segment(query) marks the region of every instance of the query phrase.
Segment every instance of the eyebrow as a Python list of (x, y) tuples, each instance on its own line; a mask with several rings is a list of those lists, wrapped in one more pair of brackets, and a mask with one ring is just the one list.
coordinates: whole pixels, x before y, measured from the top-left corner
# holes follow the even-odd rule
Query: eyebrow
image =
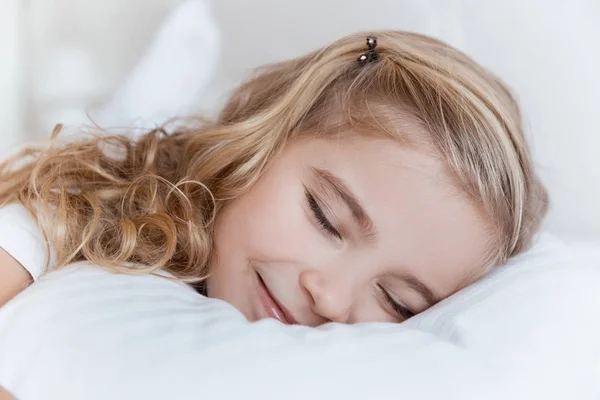
[[(368, 241), (373, 242), (377, 240), (378, 233), (372, 220), (361, 205), (359, 200), (349, 188), (345, 181), (329, 171), (314, 167), (313, 166), (312, 171), (314, 176), (321, 184), (333, 189), (334, 193), (345, 203), (350, 210), (355, 221), (359, 226), (362, 234)], [(428, 308), (440, 301), (439, 297), (426, 285), (410, 273), (405, 272), (398, 275), (399, 279), (405, 282), (408, 286), (425, 300)]]
[(313, 174), (319, 183), (333, 189), (334, 194), (344, 202), (351, 212), (353, 219), (358, 225), (364, 238), (370, 242), (374, 242), (377, 240), (378, 234), (373, 222), (362, 206), (359, 200), (349, 188), (343, 179), (339, 178), (329, 171), (322, 169), (313, 167), (312, 170)]
[(421, 281), (411, 274), (406, 272), (403, 273), (398, 276), (403, 281), (413, 290), (421, 296), (425, 301), (428, 308), (439, 302), (440, 298), (427, 286)]

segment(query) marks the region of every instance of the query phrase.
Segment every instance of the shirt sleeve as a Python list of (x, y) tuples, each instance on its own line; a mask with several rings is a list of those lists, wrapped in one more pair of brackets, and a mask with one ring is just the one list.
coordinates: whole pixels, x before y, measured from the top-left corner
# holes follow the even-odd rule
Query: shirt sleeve
[[(0, 208), (0, 246), (21, 264), (31, 275), (35, 282), (46, 270), (47, 260), (47, 248), (45, 239), (41, 229), (37, 223), (24, 206), (18, 203), (14, 203)], [(48, 269), (52, 269), (55, 265), (54, 255), (51, 250)]]

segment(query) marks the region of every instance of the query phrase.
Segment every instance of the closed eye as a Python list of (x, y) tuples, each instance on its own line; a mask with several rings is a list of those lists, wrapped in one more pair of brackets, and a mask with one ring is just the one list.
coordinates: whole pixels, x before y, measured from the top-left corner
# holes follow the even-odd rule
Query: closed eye
[(415, 313), (410, 310), (396, 301), (388, 291), (382, 286), (378, 284), (378, 287), (384, 297), (387, 304), (394, 312), (398, 318), (402, 321), (407, 320), (415, 316)]
[(305, 194), (309, 207), (313, 214), (316, 222), (319, 227), (328, 234), (338, 239), (342, 239), (342, 235), (333, 225), (326, 216), (323, 211), (321, 207), (315, 198), (306, 187), (305, 190)]

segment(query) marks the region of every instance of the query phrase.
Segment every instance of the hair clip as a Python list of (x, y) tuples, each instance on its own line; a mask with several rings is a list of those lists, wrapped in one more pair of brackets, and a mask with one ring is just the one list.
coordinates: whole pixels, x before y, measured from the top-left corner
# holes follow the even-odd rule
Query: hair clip
[(378, 54), (376, 49), (377, 41), (376, 37), (368, 36), (366, 39), (368, 50), (360, 56), (358, 57), (358, 61), (365, 64), (373, 62), (378, 59)]

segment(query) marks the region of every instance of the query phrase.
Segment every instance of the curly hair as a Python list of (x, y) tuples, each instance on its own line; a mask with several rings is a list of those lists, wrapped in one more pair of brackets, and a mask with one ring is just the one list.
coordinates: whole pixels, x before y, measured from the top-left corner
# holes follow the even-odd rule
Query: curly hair
[[(64, 144), (56, 137), (61, 127), (57, 127), (47, 148), (28, 148), (0, 165), (0, 203), (22, 202), (41, 225), (60, 267), (83, 259), (115, 272), (137, 274), (155, 273), (160, 268), (187, 282), (199, 282), (209, 277), (213, 245), (212, 238), (216, 216), (227, 203), (244, 194), (287, 143), (302, 135), (337, 136), (346, 127), (368, 135), (384, 135), (410, 146), (426, 141), (446, 163), (455, 183), (478, 206), (492, 228), (488, 263), (495, 266), (527, 247), (547, 210), (547, 193), (535, 173), (523, 131), (519, 107), (510, 92), (500, 80), (459, 51), (442, 42), (419, 34), (396, 31), (370, 32), (378, 38), (377, 61), (363, 65), (356, 60), (365, 51), (365, 33), (352, 34), (303, 57), (264, 67), (235, 91), (215, 122), (179, 127), (170, 134), (164, 129), (155, 129), (136, 140), (126, 135), (95, 135)], [(405, 130), (407, 118), (420, 125), (427, 135), (418, 135)]]

